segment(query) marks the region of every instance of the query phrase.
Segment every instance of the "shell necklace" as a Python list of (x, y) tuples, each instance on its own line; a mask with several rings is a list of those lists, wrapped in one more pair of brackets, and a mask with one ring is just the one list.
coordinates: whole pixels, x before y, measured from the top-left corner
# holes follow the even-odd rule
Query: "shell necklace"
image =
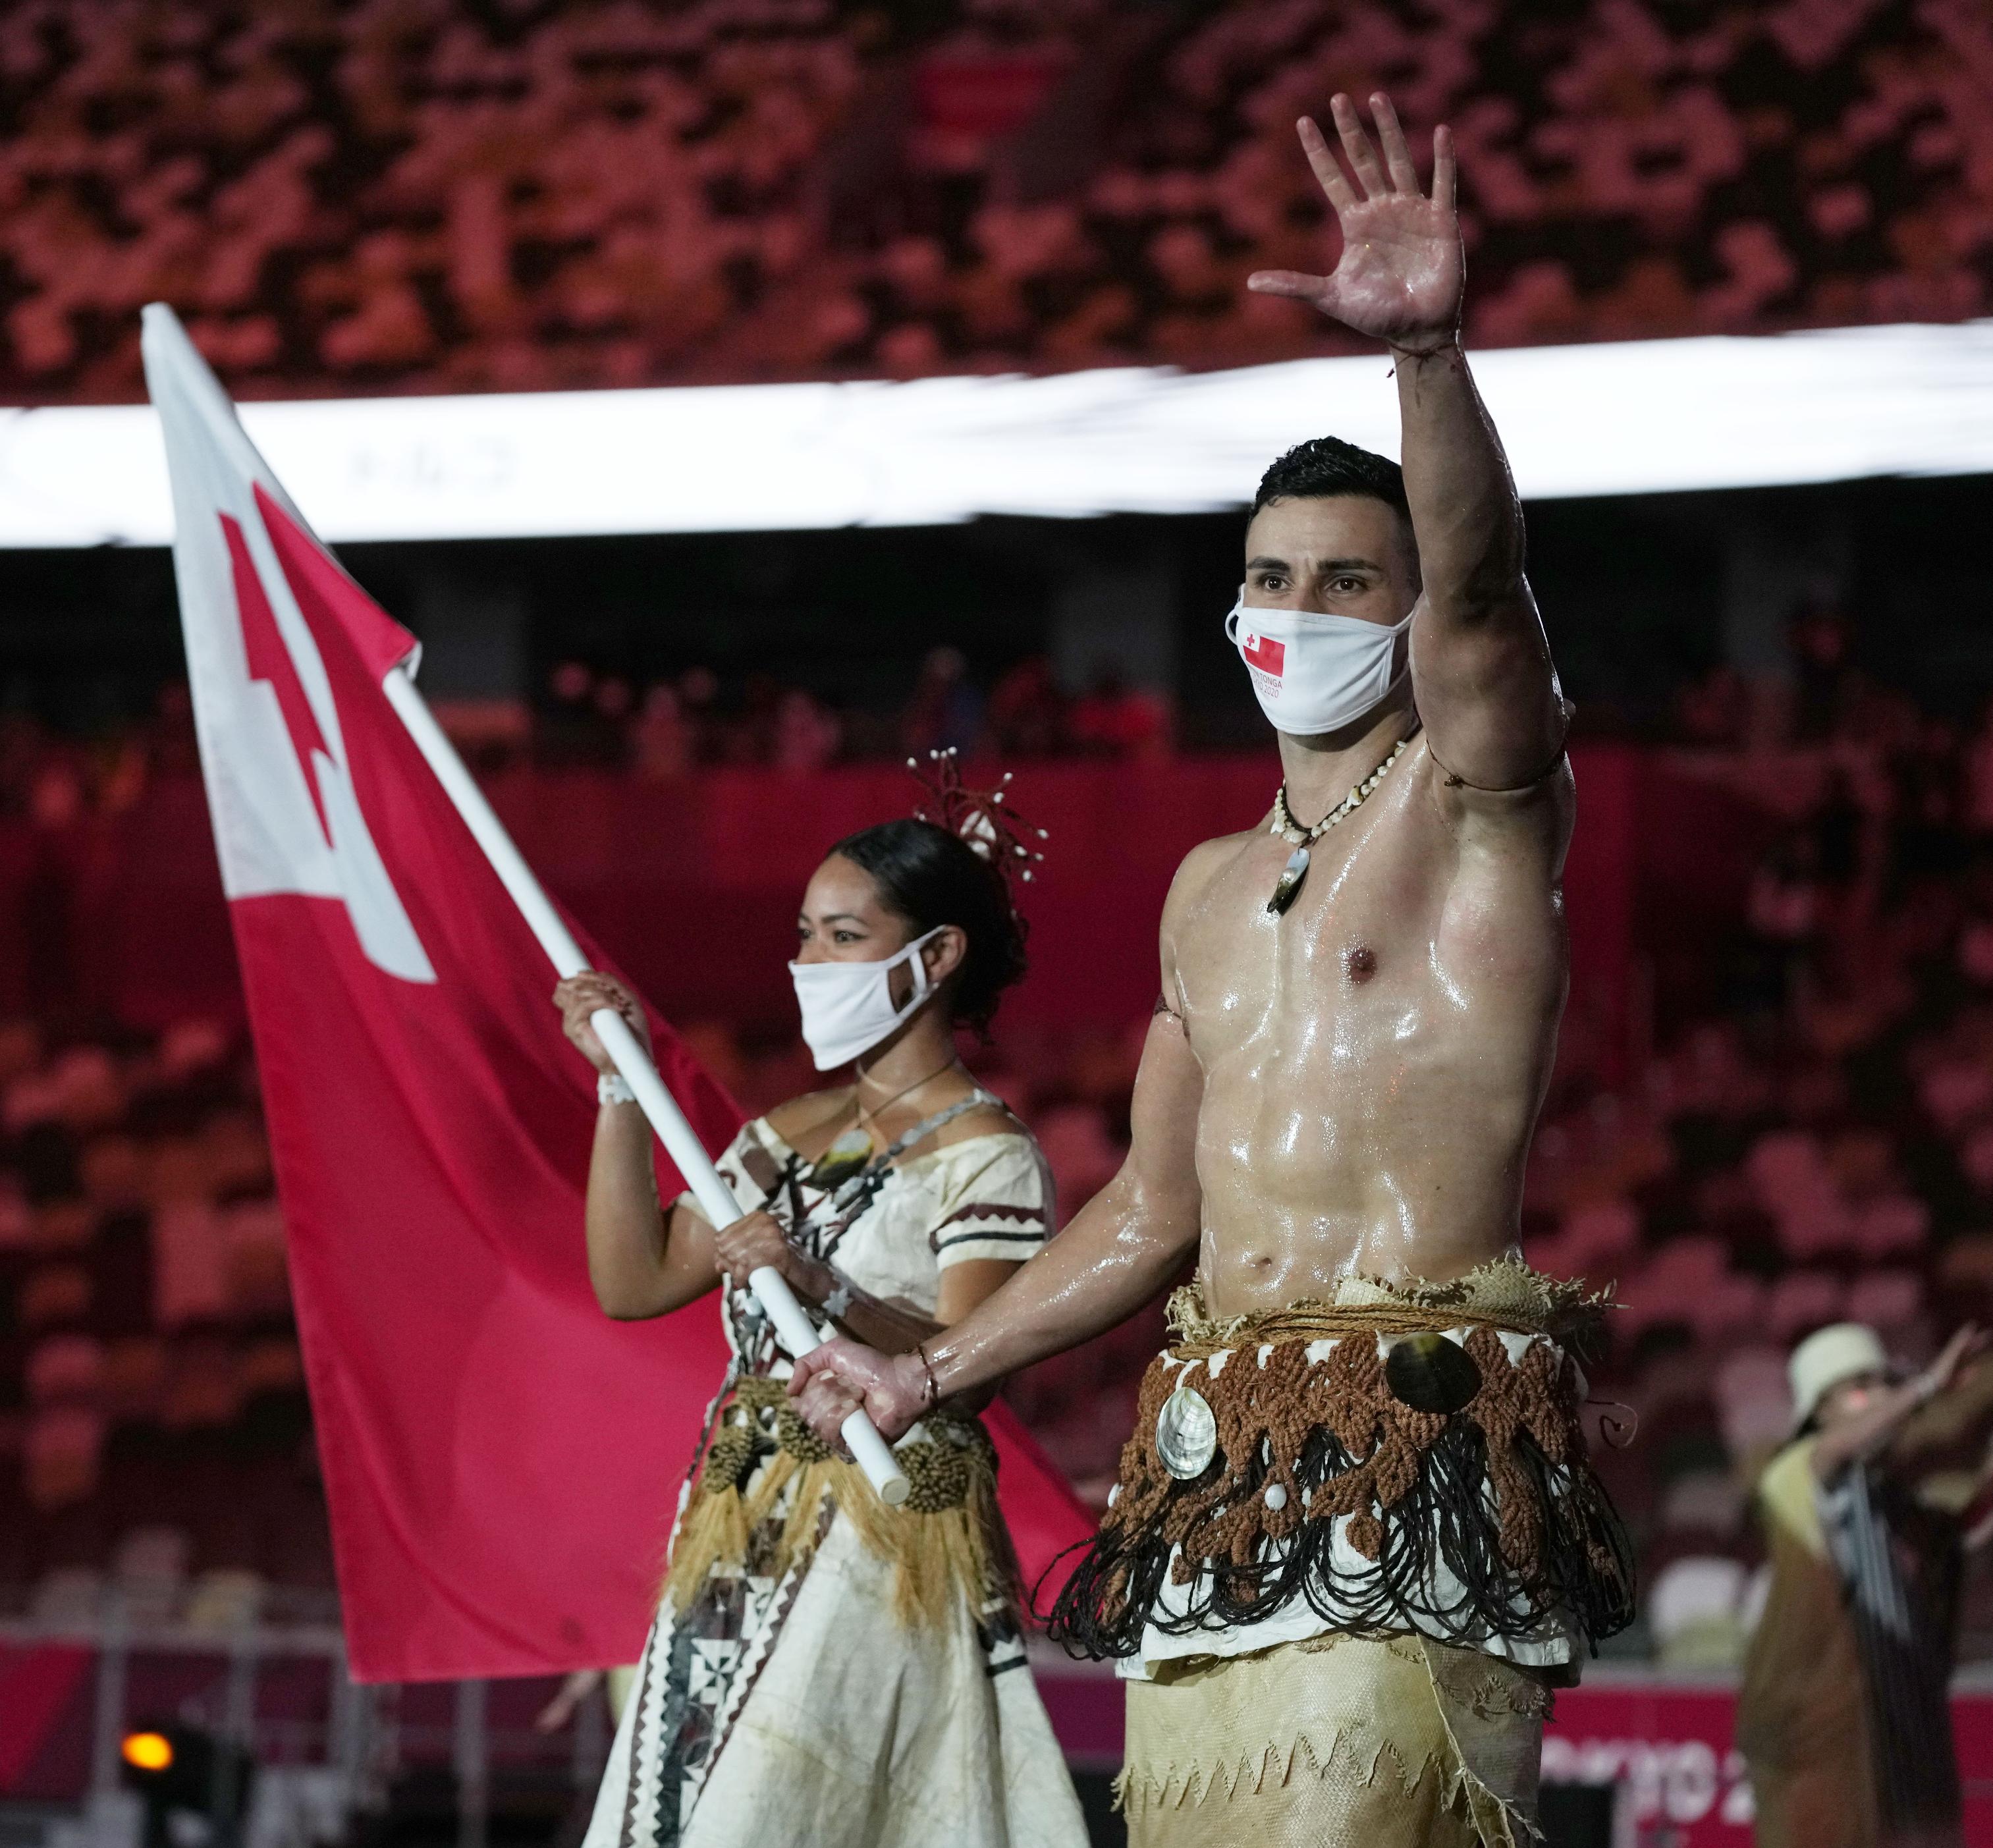
[(1295, 845), (1265, 909), (1270, 914), (1281, 915), (1291, 906), (1310, 869), (1310, 846), (1362, 805), (1407, 747), (1410, 738), (1400, 739), (1385, 759), (1318, 823), (1305, 828), (1294, 820), (1287, 804), (1284, 781), (1277, 792), (1270, 831)]

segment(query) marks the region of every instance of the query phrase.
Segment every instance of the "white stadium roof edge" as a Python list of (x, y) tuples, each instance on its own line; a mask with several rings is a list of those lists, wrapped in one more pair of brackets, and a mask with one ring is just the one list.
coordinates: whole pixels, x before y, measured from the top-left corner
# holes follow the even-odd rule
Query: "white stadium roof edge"
[[(1395, 392), (1382, 354), (1202, 373), (1130, 367), (1061, 374), (251, 403), (241, 407), (246, 429), (323, 538), (339, 542), (935, 524), (994, 514), (1061, 518), (1221, 511), (1244, 504), (1267, 461), (1295, 442), (1326, 431), (1389, 454), (1399, 446)], [(1993, 319), (1975, 322), (1478, 351), (1472, 363), (1526, 499), (1791, 485), (1871, 477), (1993, 473)], [(0, 408), (0, 548), (162, 545), (173, 536), (163, 447), (149, 406)]]

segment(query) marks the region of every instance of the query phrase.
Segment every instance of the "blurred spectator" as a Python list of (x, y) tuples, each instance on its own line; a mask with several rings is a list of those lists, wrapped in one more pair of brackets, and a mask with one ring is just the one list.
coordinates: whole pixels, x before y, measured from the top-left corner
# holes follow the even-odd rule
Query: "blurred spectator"
[(616, 708), (623, 702), (612, 695), (606, 704), (598, 697), (597, 675), (586, 664), (571, 659), (558, 664), (548, 675), (546, 702), (538, 728), (535, 750), (541, 760), (551, 767), (604, 766), (620, 762), (623, 755), (622, 731)]
[(991, 692), (987, 710), (988, 722), (996, 750), (1007, 760), (1054, 755), (1065, 746), (1068, 735), (1066, 702), (1046, 657), (1034, 654), (1019, 662), (1001, 677)]
[(1454, 125), (1475, 282), (1468, 333), (1481, 343), (1684, 334), (1869, 320), (1965, 319), (1984, 312), (1992, 240), (1984, 22), (1971, 5), (1863, 0), (1727, 11), (1709, 1), (1581, 0), (1550, 12), (1523, 0), (1434, 9), (1249, 0), (1219, 8), (976, 0), (880, 9), (811, 0), (706, 0), (672, 9), (304, 0), (276, 12), (166, 7), (135, 14), (67, 0), (18, 0), (0, 22), (2, 387), (11, 400), (137, 397), (137, 307), (166, 299), (238, 393), (554, 388), (788, 375), (1094, 365), (1119, 360), (1242, 364), (1338, 349), (1344, 336), (1295, 302), (1241, 293), (1252, 268), (1321, 266), (1321, 197), (1293, 142), (1292, 120), (1337, 89), (1390, 86), (1421, 151), (1435, 122)]
[(1813, 601), (1800, 606), (1788, 626), (1788, 642), (1794, 676), (1793, 736), (1801, 743), (1817, 743), (1832, 736), (1847, 719), (1860, 683), (1849, 659), (1851, 637), (1848, 624), (1838, 610), (1828, 604)]
[(981, 738), (982, 701), (969, 678), (966, 658), (952, 646), (932, 648), (922, 660), (913, 692), (901, 719), (901, 734), (904, 750), (918, 757), (934, 750), (956, 750), (966, 756), (973, 752)]
[(822, 768), (836, 759), (841, 740), (841, 728), (833, 714), (808, 692), (792, 688), (782, 695), (776, 707), (774, 747), (771, 760), (782, 769), (808, 770)]
[(1109, 664), (1100, 669), (1089, 692), (1073, 704), (1069, 719), (1069, 734), (1080, 749), (1090, 753), (1129, 759), (1152, 759), (1167, 755), (1172, 740), (1170, 705), (1165, 696), (1152, 689), (1129, 687), (1122, 680), (1118, 671)]
[(1745, 740), (1750, 692), (1742, 675), (1728, 665), (1716, 668), (1699, 678), (1684, 684), (1676, 700), (1675, 728), (1684, 743), (1720, 748), (1739, 746)]
[(713, 760), (717, 756), (716, 707), (720, 687), (717, 677), (709, 668), (695, 667), (682, 674), (677, 684), (680, 714), (687, 729), (693, 762), (703, 763)]
[(1972, 835), (1981, 839), (1993, 838), (1993, 700), (1982, 709), (1979, 727), (1962, 753), (1962, 820)]
[(658, 683), (647, 691), (632, 730), (631, 763), (638, 776), (647, 781), (669, 781), (683, 774), (692, 766), (696, 752), (693, 727), (687, 722), (679, 691), (668, 683)]

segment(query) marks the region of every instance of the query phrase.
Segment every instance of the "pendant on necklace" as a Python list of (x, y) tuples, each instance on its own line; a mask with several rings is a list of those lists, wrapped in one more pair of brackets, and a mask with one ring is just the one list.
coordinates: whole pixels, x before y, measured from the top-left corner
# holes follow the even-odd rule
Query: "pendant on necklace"
[(1290, 907), (1307, 876), (1310, 862), (1309, 846), (1338, 825), (1367, 800), (1410, 743), (1409, 738), (1400, 740), (1389, 754), (1366, 778), (1355, 786), (1321, 822), (1304, 832), (1296, 822), (1288, 806), (1284, 781), (1276, 794), (1270, 831), (1296, 844), (1265, 909), (1270, 914), (1281, 915)]
[(1310, 865), (1309, 848), (1304, 844), (1296, 847), (1290, 855), (1266, 907), (1269, 914), (1282, 914), (1290, 907), (1305, 880)]
[(862, 1170), (871, 1157), (873, 1146), (870, 1135), (861, 1127), (844, 1131), (821, 1153), (810, 1169), (807, 1178), (811, 1185), (827, 1193)]

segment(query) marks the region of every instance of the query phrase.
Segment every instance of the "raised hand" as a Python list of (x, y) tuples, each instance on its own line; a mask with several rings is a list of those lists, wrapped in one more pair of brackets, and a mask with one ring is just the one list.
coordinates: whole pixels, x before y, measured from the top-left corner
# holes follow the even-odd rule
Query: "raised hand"
[(1956, 1330), (1924, 1375), (1933, 1395), (1950, 1389), (1964, 1365), (1986, 1351), (1989, 1344), (1988, 1333), (1975, 1324), (1969, 1324)]
[(1458, 330), (1464, 280), (1464, 262), (1455, 202), (1455, 161), (1449, 131), (1443, 125), (1434, 132), (1432, 193), (1423, 193), (1405, 138), (1389, 98), (1378, 92), (1369, 99), (1382, 157), (1348, 96), (1338, 93), (1332, 101), (1332, 117), (1355, 182), (1346, 177), (1316, 122), (1304, 117), (1297, 125), (1303, 149), (1337, 216), (1344, 244), (1334, 273), (1321, 277), (1290, 271), (1256, 272), (1247, 279), (1249, 289), (1304, 299), (1357, 332), (1407, 349), (1426, 350), (1453, 340)]

